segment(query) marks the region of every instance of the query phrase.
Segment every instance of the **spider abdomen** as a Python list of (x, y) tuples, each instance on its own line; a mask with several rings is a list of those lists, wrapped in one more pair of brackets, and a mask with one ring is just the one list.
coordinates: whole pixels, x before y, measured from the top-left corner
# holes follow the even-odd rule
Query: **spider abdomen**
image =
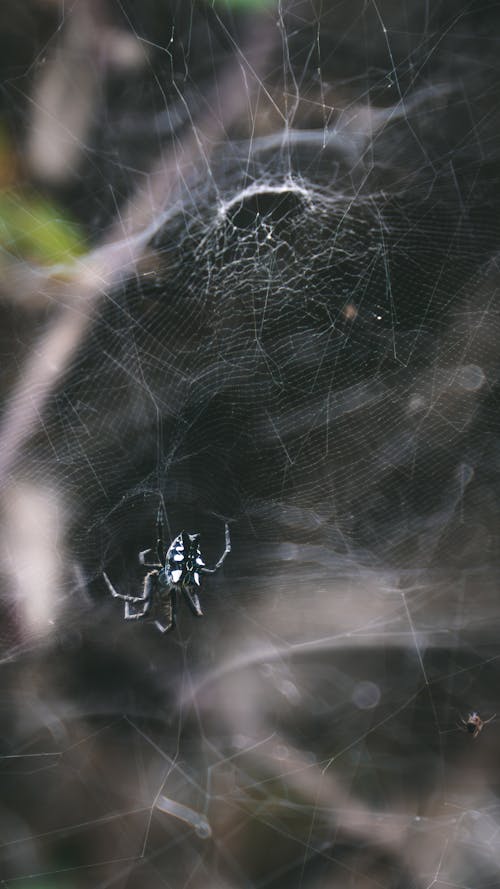
[(165, 570), (170, 585), (181, 587), (186, 586), (200, 586), (200, 569), (204, 567), (204, 563), (199, 546), (199, 534), (191, 534), (183, 531), (172, 542), (167, 553), (166, 559)]

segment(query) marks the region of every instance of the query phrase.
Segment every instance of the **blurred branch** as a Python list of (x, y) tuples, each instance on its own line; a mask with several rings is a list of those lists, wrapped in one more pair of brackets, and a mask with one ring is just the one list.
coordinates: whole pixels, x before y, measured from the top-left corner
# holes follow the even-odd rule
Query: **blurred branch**
[(26, 148), (26, 161), (31, 172), (42, 181), (59, 185), (68, 182), (78, 173), (80, 159), (86, 148), (103, 92), (103, 80), (111, 68), (132, 69), (142, 67), (147, 57), (147, 48), (131, 34), (110, 25), (106, 17), (106, 3), (93, 0), (81, 0), (66, 11), (62, 40), (48, 60), (36, 81), (31, 103), (31, 117)]
[[(61, 380), (91, 327), (100, 301), (106, 293), (135, 268), (144, 253), (151, 238), (174, 209), (185, 182), (199, 175), (200, 163), (209, 169), (209, 158), (230, 127), (250, 105), (251, 91), (261, 86), (261, 74), (265, 69), (276, 38), (268, 23), (256, 16), (246, 47), (238, 48), (234, 58), (220, 74), (217, 86), (207, 100), (207, 112), (196, 122), (192, 121), (191, 132), (183, 141), (163, 153), (144, 186), (138, 189), (105, 238), (102, 246), (78, 261), (74, 268), (69, 285), (61, 295), (63, 306), (47, 331), (35, 345), (8, 400), (0, 428), (0, 477), (5, 477), (14, 467), (22, 447), (38, 427), (49, 396)], [(214, 113), (214, 108), (221, 108), (220, 116)]]

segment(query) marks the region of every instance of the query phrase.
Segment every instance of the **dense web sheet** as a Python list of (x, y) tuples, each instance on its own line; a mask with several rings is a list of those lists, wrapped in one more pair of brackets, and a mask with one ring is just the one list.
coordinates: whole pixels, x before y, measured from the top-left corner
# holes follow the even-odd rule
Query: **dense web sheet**
[[(498, 724), (494, 718), (474, 740), (460, 721), (476, 710), (485, 720), (500, 711), (498, 578), (499, 480), (499, 162), (498, 4), (273, 2), (79, 2), (18, 4), (11, 1), (2, 37), (1, 116), (13, 147), (0, 184), (24, 208), (29, 187), (78, 224), (84, 247), (69, 261), (41, 267), (13, 235), (6, 216), (1, 231), (3, 400), (0, 430), (2, 626), (0, 886), (39, 889), (90, 887), (252, 889), (351, 887), (358, 889), (485, 889), (499, 884)], [(128, 623), (103, 582), (103, 570), (123, 594), (140, 595), (145, 572), (137, 553), (155, 545), (158, 505), (164, 509), (168, 543), (183, 529), (200, 532), (205, 562), (213, 566), (223, 549), (225, 521), (231, 526), (232, 551), (220, 573), (202, 586), (200, 621), (180, 606), (178, 630), (162, 637), (149, 622)]]

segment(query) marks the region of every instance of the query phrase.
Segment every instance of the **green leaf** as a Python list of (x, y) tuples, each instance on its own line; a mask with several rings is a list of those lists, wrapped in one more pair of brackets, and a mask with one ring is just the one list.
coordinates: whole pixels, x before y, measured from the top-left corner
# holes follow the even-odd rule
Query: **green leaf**
[(85, 252), (85, 244), (78, 226), (67, 218), (54, 203), (20, 189), (0, 190), (0, 250), (22, 260), (45, 265), (52, 265), (66, 263)]

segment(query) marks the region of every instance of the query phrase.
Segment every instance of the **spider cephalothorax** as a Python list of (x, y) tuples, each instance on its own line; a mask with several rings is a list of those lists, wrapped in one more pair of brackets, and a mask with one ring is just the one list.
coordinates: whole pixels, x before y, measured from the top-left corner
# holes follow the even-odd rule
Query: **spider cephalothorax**
[[(112, 595), (125, 601), (124, 620), (137, 620), (151, 617), (160, 631), (164, 633), (176, 627), (177, 595), (181, 591), (192, 613), (200, 618), (203, 614), (200, 604), (197, 590), (201, 585), (202, 575), (213, 574), (220, 568), (231, 549), (229, 526), (225, 524), (225, 549), (221, 557), (212, 569), (206, 567), (200, 548), (200, 534), (183, 531), (173, 540), (166, 552), (163, 541), (163, 523), (160, 509), (157, 519), (157, 531), (156, 562), (150, 560), (151, 548), (139, 553), (139, 560), (141, 564), (154, 570), (149, 571), (144, 580), (143, 595), (138, 597), (124, 595), (117, 592), (105, 572), (102, 573)], [(133, 611), (131, 605), (135, 606)]]

